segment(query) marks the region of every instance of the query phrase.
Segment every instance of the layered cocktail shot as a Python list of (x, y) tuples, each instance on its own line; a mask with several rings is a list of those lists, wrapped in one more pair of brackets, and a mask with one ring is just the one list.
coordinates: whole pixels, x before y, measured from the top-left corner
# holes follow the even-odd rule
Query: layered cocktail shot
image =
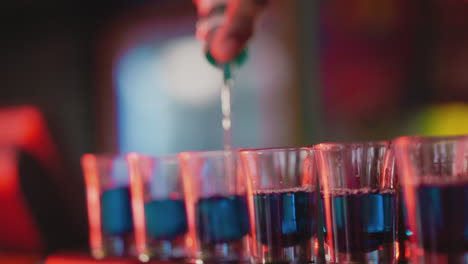
[(389, 142), (383, 141), (381, 142), (353, 143), (331, 143), (319, 144), (314, 147), (317, 160), (317, 165), (320, 178), (320, 187), (322, 199), (322, 213), (324, 217), (324, 245), (326, 262), (343, 264), (350, 263), (367, 263), (372, 264), (385, 263), (397, 263), (397, 184), (394, 171), (395, 165), (394, 156), (391, 150)]
[(132, 206), (134, 218), (136, 247), (138, 254), (138, 258), (142, 261), (147, 261), (151, 259), (162, 260), (181, 260), (190, 256), (190, 252), (187, 247), (188, 233), (188, 227), (186, 209), (183, 190), (181, 170), (177, 156), (169, 156), (153, 157), (132, 153), (127, 156), (130, 168), (132, 195)]
[(132, 209), (131, 206), (128, 165), (124, 156), (85, 154), (82, 158), (82, 164), (85, 180), (87, 195), (88, 216), (89, 222), (89, 234), (91, 253), (95, 258), (135, 256)]
[(467, 136), (454, 136), (450, 137), (401, 137), (395, 140), (394, 147), (398, 163), (399, 173), (403, 189), (404, 205), (407, 213), (408, 231), (412, 234), (409, 238), (410, 259), (411, 263), (464, 264), (468, 263), (468, 140)]
[(316, 236), (317, 232), (316, 215), (317, 211), (316, 180), (315, 162), (312, 149), (308, 148), (278, 148), (276, 149), (261, 149), (241, 151), (241, 159), (247, 178), (249, 205), (252, 228), (251, 258), (254, 263), (307, 263), (314, 262), (316, 258), (317, 245)]
[(248, 255), (247, 244), (247, 237), (250, 232), (245, 183), (242, 172), (239, 168), (236, 152), (226, 151), (213, 151), (211, 152), (187, 152), (179, 154), (183, 170), (186, 201), (189, 223), (189, 232), (193, 240), (192, 248), (196, 253), (195, 260), (205, 262), (236, 262), (246, 260)]

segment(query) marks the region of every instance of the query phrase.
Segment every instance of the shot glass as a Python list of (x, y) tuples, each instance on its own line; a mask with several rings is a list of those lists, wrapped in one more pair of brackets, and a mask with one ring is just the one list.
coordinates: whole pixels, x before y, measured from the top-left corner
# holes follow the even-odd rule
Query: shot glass
[(266, 149), (244, 150), (240, 152), (241, 159), (247, 178), (249, 209), (252, 227), (251, 259), (253, 263), (310, 263), (315, 261), (317, 249), (317, 219), (316, 170), (312, 148), (275, 148), (273, 149)]
[(106, 257), (128, 257), (135, 256), (134, 234), (129, 183), (129, 176), (128, 165), (124, 156), (85, 154), (81, 160), (86, 186), (89, 227), (89, 239), (92, 256), (98, 259)]
[(151, 259), (162, 260), (181, 260), (187, 257), (189, 253), (186, 246), (188, 229), (186, 209), (183, 190), (181, 169), (176, 155), (170, 156), (153, 157), (142, 155), (135, 153), (130, 153), (127, 157), (130, 169), (132, 207), (134, 219), (135, 237), (136, 250), (140, 261), (146, 262)]
[(194, 259), (197, 263), (204, 262), (232, 262), (243, 261), (247, 259), (247, 237), (250, 232), (250, 228), (244, 178), (240, 169), (236, 152), (226, 151), (213, 151), (209, 152), (184, 152), (179, 155), (181, 162), (183, 174), (185, 197), (188, 215), (189, 233), (192, 240), (192, 250), (195, 254)]
[(327, 143), (319, 144), (314, 147), (319, 175), (324, 221), (324, 242), (325, 258), (327, 263), (366, 263), (379, 264), (396, 263), (397, 259), (397, 185), (394, 172), (395, 165), (394, 156), (391, 150), (389, 142), (383, 141), (379, 142), (355, 143)]
[(468, 136), (454, 136), (452, 137), (400, 137), (393, 142), (403, 191), (404, 203), (407, 210), (408, 229), (413, 234), (409, 237), (410, 263), (439, 264), (451, 264), (468, 263)]

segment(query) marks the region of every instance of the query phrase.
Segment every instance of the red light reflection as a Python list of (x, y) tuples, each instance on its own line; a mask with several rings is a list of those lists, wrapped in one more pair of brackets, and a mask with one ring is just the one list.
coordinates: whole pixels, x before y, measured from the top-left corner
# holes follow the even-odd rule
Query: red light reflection
[(187, 244), (190, 248), (191, 252), (196, 252), (197, 250), (196, 230), (195, 221), (195, 202), (197, 198), (194, 192), (194, 187), (192, 182), (195, 178), (194, 176), (198, 170), (198, 164), (191, 164), (196, 161), (190, 160), (194, 157), (189, 153), (180, 153), (179, 156), (182, 174), (184, 187), (184, 191), (186, 202), (186, 206), (188, 222), (188, 227)]
[[(253, 197), (254, 193), (254, 186), (252, 186), (253, 179), (256, 175), (252, 175), (251, 171), (248, 167), (247, 163), (249, 162), (249, 158), (248, 155), (243, 155), (241, 152), (241, 159), (243, 159), (244, 172), (245, 172), (247, 191), (247, 198), (249, 214), (250, 226), (251, 229), (252, 243), (256, 243), (257, 240), (256, 235), (257, 234), (256, 229), (255, 220), (254, 201)], [(252, 255), (257, 256), (259, 255), (257, 247), (258, 246), (252, 245), (251, 250), (253, 250)], [(256, 156), (252, 156), (253, 159), (256, 159)], [(256, 163), (256, 161), (252, 162)], [(255, 166), (252, 167), (255, 168)]]
[(129, 165), (129, 169), (131, 185), (131, 199), (133, 214), (134, 225), (135, 235), (135, 242), (137, 251), (139, 255), (143, 254), (147, 254), (146, 239), (146, 229), (145, 220), (144, 205), (143, 182), (144, 176), (139, 168), (139, 158), (138, 154), (134, 153), (130, 153), (127, 158)]
[(100, 196), (100, 191), (96, 156), (89, 154), (87, 154), (82, 157), (82, 164), (84, 172), (87, 195), (88, 218), (89, 222), (90, 234), (89, 240), (93, 255), (98, 258), (102, 258), (104, 253), (103, 244), (102, 234), (101, 227), (101, 219)]

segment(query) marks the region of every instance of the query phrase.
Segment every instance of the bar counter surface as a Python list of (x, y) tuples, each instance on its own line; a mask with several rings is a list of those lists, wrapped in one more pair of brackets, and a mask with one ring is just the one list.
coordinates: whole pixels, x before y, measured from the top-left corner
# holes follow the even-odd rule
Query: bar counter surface
[[(108, 258), (101, 260), (97, 260), (93, 258), (88, 254), (82, 253), (60, 253), (51, 255), (46, 258), (45, 264), (142, 264), (137, 259), (131, 258)], [(172, 264), (181, 263), (183, 262), (167, 261), (151, 261), (150, 264)]]

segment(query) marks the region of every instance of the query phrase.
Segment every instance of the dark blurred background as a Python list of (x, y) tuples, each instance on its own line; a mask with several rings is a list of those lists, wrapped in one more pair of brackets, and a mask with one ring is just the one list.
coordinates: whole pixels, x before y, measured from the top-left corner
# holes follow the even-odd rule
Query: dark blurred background
[[(32, 151), (21, 141), (0, 140), (5, 148), (13, 148), (17, 158), (13, 163), (22, 168), (18, 173), (21, 184), (18, 192), (39, 231), (41, 248), (47, 252), (66, 249), (87, 249), (87, 223), (83, 179), (79, 161), (82, 154), (92, 152), (141, 152), (149, 154), (165, 154), (188, 150), (221, 149), (222, 137), (219, 97), (221, 73), (206, 62), (203, 55), (203, 44), (194, 39), (196, 12), (191, 0), (134, 0), (68, 1), (48, 0), (38, 1), (20, 0), (3, 2), (0, 11), (0, 27), (3, 34), (0, 43), (0, 112), (6, 113), (0, 121), (0, 126), (7, 131), (24, 131), (12, 120), (17, 117), (9, 112), (21, 106), (29, 106), (38, 111), (44, 127), (33, 132), (52, 141), (53, 163), (59, 168), (51, 169), (41, 161), (42, 150)], [(464, 0), (359, 0), (345, 1), (273, 0), (258, 21), (255, 34), (248, 47), (249, 59), (237, 72), (234, 93), (234, 145), (238, 147), (263, 147), (293, 145), (308, 145), (322, 141), (383, 139), (405, 134), (453, 134), (468, 133), (468, 44), (468, 2)], [(13, 250), (19, 249), (6, 240), (0, 242), (0, 247)]]

